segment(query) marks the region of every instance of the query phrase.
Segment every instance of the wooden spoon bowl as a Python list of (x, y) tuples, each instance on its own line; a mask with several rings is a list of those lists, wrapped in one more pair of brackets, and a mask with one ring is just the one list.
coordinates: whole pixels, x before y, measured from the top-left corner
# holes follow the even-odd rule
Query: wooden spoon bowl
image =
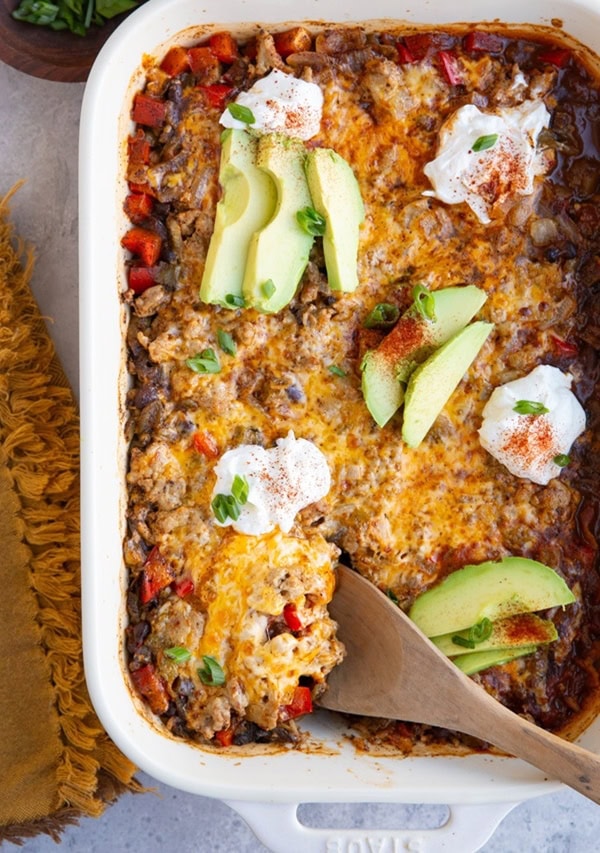
[(578, 791), (595, 802), (600, 802), (600, 757), (536, 726), (506, 708), (458, 669), (416, 626), (395, 604), (368, 581), (346, 567), (340, 565), (338, 588), (329, 609), (339, 626), (339, 637), (346, 646), (347, 658), (328, 676), (328, 689), (320, 700), (321, 707), (352, 714), (426, 723), (475, 736), (527, 762)]

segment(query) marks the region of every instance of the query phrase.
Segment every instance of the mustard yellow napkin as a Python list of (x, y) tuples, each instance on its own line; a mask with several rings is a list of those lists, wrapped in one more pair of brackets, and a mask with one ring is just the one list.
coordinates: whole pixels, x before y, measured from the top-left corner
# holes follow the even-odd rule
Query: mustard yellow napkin
[(44, 831), (57, 839), (62, 828), (82, 815), (97, 816), (124, 790), (139, 790), (134, 766), (119, 752), (103, 730), (91, 706), (84, 681), (80, 629), (79, 422), (73, 396), (29, 287), (34, 254), (14, 238), (7, 204), (16, 187), (0, 203), (0, 781), (0, 840), (17, 841)]

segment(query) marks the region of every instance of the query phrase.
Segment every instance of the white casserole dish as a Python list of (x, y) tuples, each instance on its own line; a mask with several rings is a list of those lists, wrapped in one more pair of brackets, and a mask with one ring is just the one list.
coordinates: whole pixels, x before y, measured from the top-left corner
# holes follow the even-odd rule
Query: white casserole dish
[[(274, 24), (302, 19), (293, 0), (208, 0), (200, 5), (192, 0), (151, 0), (128, 18), (105, 45), (91, 73), (84, 96), (80, 143), (80, 285), (82, 472), (82, 569), (84, 658), (89, 691), (99, 717), (112, 739), (127, 756), (151, 776), (181, 790), (226, 800), (244, 816), (269, 848), (288, 852), (318, 850), (479, 850), (502, 818), (519, 801), (556, 790), (560, 785), (517, 759), (483, 756), (394, 759), (360, 754), (341, 740), (342, 725), (334, 716), (316, 714), (310, 725), (315, 749), (246, 756), (207, 752), (164, 734), (148, 719), (126, 683), (123, 648), (125, 571), (122, 560), (124, 521), (123, 471), (126, 450), (123, 429), (125, 375), (123, 337), (125, 318), (119, 294), (123, 284), (122, 252), (119, 241), (127, 226), (121, 207), (125, 192), (123, 157), (132, 92), (140, 86), (142, 54), (161, 55), (177, 33), (189, 27), (214, 23), (225, 29), (249, 19)], [(433, 0), (426, 4), (410, 0), (400, 7), (394, 0), (374, 0), (368, 7), (369, 18), (399, 19), (426, 24), (490, 20), (558, 26), (600, 53), (600, 8), (596, 0), (530, 0), (525, 9), (521, 0), (464, 0), (456, 4)], [(296, 807), (301, 802), (360, 802), (449, 803), (451, 819), (438, 830), (385, 832), (308, 830), (296, 820)], [(315, 0), (303, 10), (312, 21), (356, 22), (366, 18), (364, 4), (348, 0), (342, 13), (336, 0)], [(582, 737), (581, 744), (600, 750), (600, 719)]]

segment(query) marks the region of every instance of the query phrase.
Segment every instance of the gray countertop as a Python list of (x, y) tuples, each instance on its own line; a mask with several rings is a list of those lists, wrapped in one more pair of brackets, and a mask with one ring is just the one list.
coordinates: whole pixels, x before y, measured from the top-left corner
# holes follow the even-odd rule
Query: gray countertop
[[(34, 79), (0, 63), (0, 195), (4, 195), (18, 179), (26, 181), (12, 201), (13, 220), (18, 233), (36, 247), (37, 260), (32, 286), (74, 390), (78, 384), (77, 173), (77, 139), (83, 84), (61, 84)], [(81, 853), (119, 853), (123, 851), (141, 851), (145, 853), (201, 851), (225, 851), (233, 853), (258, 853), (266, 850), (239, 816), (219, 801), (179, 792), (140, 774), (142, 784), (157, 789), (155, 793), (124, 796), (99, 819), (87, 819), (63, 832), (61, 847)], [(574, 792), (564, 789), (517, 806), (502, 823), (482, 849), (487, 853), (589, 853), (600, 848), (600, 808)], [(424, 828), (445, 819), (432, 807), (399, 807), (356, 804), (352, 806), (321, 805), (304, 808), (300, 819), (308, 825), (327, 827), (400, 828), (406, 825)], [(22, 850), (41, 853), (58, 849), (50, 838), (43, 836), (28, 841)], [(353, 853), (386, 852), (388, 847), (374, 847), (359, 841), (344, 848)]]

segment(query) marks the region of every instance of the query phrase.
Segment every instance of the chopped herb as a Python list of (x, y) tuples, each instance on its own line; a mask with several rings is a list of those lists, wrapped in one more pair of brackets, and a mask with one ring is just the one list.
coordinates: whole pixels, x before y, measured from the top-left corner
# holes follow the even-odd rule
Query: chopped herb
[(388, 589), (386, 593), (387, 597), (396, 605), (399, 606), (399, 600), (393, 591), (394, 590)]
[(558, 454), (553, 458), (553, 462), (560, 467), (567, 467), (570, 463), (570, 457), (566, 454)]
[(239, 504), (233, 495), (228, 495), (221, 493), (215, 496), (211, 503), (211, 507), (215, 516), (222, 525), (230, 518), (235, 521), (239, 518), (240, 512)]
[(490, 619), (485, 617), (469, 629), (469, 638), (473, 640), (477, 644), (486, 640), (491, 636), (493, 629), (493, 625)]
[(225, 675), (221, 665), (212, 657), (204, 654), (203, 659), (204, 667), (198, 668), (197, 672), (199, 677), (204, 684), (212, 686), (222, 686), (225, 682)]
[(387, 303), (378, 303), (375, 307), (367, 316), (363, 323), (364, 328), (386, 329), (392, 327), (398, 319), (399, 315), (399, 308), (395, 305)]
[(220, 372), (220, 365), (215, 351), (211, 348), (207, 348), (195, 356), (186, 360), (186, 365), (195, 372), (202, 374), (215, 374)]
[(325, 233), (326, 227), (326, 219), (312, 207), (308, 206), (296, 212), (297, 220), (301, 228), (307, 233), (313, 236), (321, 236)]
[(472, 146), (472, 152), (478, 152), (486, 150), (494, 146), (498, 139), (498, 135), (496, 132), (495, 134), (483, 135), (476, 139)]
[(519, 414), (523, 414), (540, 415), (548, 413), (549, 409), (542, 403), (537, 401), (519, 400), (512, 409)]
[(233, 118), (246, 124), (251, 124), (255, 123), (255, 118), (251, 109), (241, 104), (235, 103), (230, 103), (227, 108)]
[(243, 296), (234, 294), (227, 294), (225, 297), (225, 301), (228, 306), (241, 308), (245, 307), (245, 300)]
[(333, 364), (328, 367), (329, 372), (337, 376), (344, 377), (348, 374), (343, 369), (338, 366), (334, 364)]
[(249, 485), (246, 476), (236, 474), (233, 480), (232, 487), (232, 495), (240, 506), (247, 503), (249, 492)]
[(68, 30), (80, 36), (85, 36), (91, 25), (101, 26), (109, 19), (116, 15), (134, 9), (139, 4), (134, 0), (57, 0), (57, 2), (48, 2), (48, 0), (22, 0), (12, 14), (15, 19), (42, 26), (46, 26), (54, 30)]
[(452, 636), (452, 641), (455, 645), (459, 645), (465, 648), (474, 649), (475, 647), (475, 641), (463, 637), (459, 635)]
[(432, 292), (426, 287), (424, 285), (418, 284), (413, 289), (413, 294), (414, 305), (424, 319), (431, 321), (435, 321), (435, 300)]
[(276, 288), (274, 283), (272, 279), (269, 279), (262, 283), (261, 288), (262, 293), (265, 298), (268, 299), (275, 293)]
[(491, 636), (493, 629), (493, 623), (486, 616), (470, 628), (466, 637), (459, 635), (452, 636), (452, 642), (456, 645), (466, 648), (473, 649), (479, 644), (485, 641)]
[(217, 336), (219, 345), (222, 351), (230, 355), (236, 355), (236, 345), (231, 334), (219, 328), (217, 332)]
[(191, 658), (191, 654), (189, 650), (184, 647), (180, 646), (176, 646), (164, 650), (165, 656), (171, 659), (177, 663), (183, 663), (187, 661)]

